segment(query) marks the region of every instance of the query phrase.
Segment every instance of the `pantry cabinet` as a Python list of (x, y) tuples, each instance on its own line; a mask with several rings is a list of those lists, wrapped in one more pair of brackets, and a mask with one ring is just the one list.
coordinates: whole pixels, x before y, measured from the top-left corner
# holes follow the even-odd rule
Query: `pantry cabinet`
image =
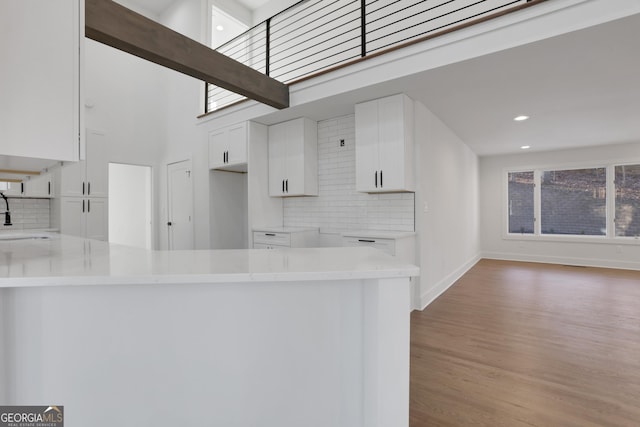
[(317, 140), (317, 122), (307, 118), (301, 118), (269, 126), (268, 154), (269, 162), (269, 195), (273, 197), (306, 196), (318, 196), (318, 163)]
[(108, 148), (105, 134), (98, 131), (91, 130), (87, 130), (86, 135), (86, 154), (85, 159), (74, 163), (65, 163), (60, 169), (60, 186), (59, 195), (65, 197), (107, 197), (108, 193)]
[(79, 160), (81, 117), (80, 96), (80, 61), (84, 40), (84, 17), (81, 11), (82, 2), (78, 0), (2, 0), (0, 4), (0, 56), (2, 63), (0, 70), (0, 155), (34, 158), (56, 161), (75, 161)]
[(209, 168), (212, 169), (245, 172), (247, 171), (247, 154), (248, 138), (247, 123), (243, 122), (235, 125), (230, 126), (210, 132), (208, 136), (209, 152)]
[(59, 200), (60, 229), (61, 233), (71, 235), (92, 239), (108, 241), (108, 199), (96, 197), (79, 198), (75, 197), (61, 197)]
[(361, 103), (355, 106), (356, 147), (356, 191), (371, 193), (392, 192), (414, 192), (413, 149), (414, 145), (413, 128), (413, 101), (404, 94), (400, 94), (384, 98)]

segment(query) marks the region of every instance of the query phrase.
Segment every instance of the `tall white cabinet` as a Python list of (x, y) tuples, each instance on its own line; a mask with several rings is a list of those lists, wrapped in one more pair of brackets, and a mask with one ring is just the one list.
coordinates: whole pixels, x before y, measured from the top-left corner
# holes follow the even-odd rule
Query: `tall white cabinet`
[(361, 103), (355, 105), (356, 151), (356, 191), (373, 193), (390, 192), (414, 192), (413, 148), (414, 144), (413, 100), (403, 94), (393, 96)]
[(269, 126), (268, 156), (269, 160), (269, 195), (273, 197), (306, 196), (313, 196), (318, 195), (318, 164), (317, 141), (317, 122), (307, 118), (299, 118), (293, 120)]
[(59, 225), (60, 233), (94, 239), (108, 241), (108, 150), (106, 134), (98, 131), (86, 130), (86, 158), (80, 162), (65, 164), (58, 169), (56, 175), (56, 191), (57, 197), (53, 205), (55, 220)]
[(84, 35), (84, 19), (83, 0), (1, 0), (0, 5), (0, 57), (2, 61), (0, 68), (0, 140), (2, 144), (0, 155), (76, 162), (79, 158), (81, 120), (80, 95), (80, 57)]

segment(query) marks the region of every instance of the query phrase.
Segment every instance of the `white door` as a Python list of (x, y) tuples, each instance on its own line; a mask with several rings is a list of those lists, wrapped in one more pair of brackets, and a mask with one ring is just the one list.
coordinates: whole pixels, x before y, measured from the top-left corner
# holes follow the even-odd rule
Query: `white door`
[(168, 220), (167, 224), (168, 232), (168, 242), (170, 250), (190, 249), (194, 249), (193, 210), (193, 200), (192, 171), (191, 160), (187, 160), (175, 163), (172, 163), (167, 166), (168, 184)]

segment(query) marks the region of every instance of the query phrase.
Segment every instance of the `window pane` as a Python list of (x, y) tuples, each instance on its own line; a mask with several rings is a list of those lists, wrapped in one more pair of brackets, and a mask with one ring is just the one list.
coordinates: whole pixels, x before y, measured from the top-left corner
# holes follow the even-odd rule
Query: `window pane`
[(615, 201), (616, 219), (616, 236), (628, 236), (626, 237), (640, 236), (640, 165), (628, 165), (624, 166), (615, 166), (615, 183), (616, 197)]
[(530, 172), (516, 172), (508, 174), (509, 220), (509, 233), (514, 233), (533, 234), (534, 230), (534, 174), (531, 170)]
[(542, 172), (541, 187), (541, 234), (588, 235), (606, 235), (606, 168), (601, 168), (587, 169), (547, 171)]

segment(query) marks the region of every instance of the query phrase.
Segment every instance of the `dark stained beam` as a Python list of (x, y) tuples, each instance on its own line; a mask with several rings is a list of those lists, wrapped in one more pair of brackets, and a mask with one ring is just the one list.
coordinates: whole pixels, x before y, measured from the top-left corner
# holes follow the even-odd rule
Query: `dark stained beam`
[(279, 109), (287, 108), (289, 104), (289, 90), (288, 86), (191, 39), (110, 0), (85, 0), (85, 36), (96, 41), (223, 88)]

